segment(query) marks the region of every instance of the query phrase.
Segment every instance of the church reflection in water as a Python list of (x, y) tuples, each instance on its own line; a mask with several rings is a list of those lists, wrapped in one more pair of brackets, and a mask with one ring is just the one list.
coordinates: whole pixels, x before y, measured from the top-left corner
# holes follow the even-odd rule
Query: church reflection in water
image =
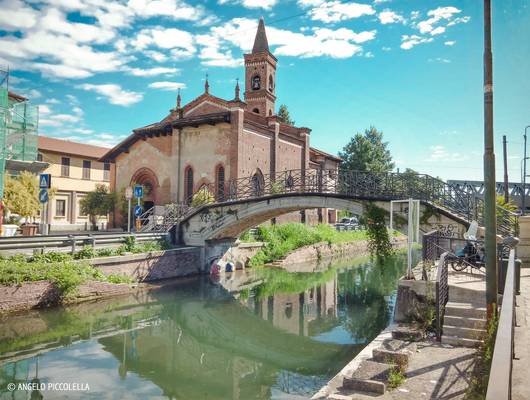
[[(39, 361), (38, 378), (46, 382), (61, 382), (69, 376), (83, 378), (90, 386), (90, 396), (114, 397), (121, 393), (128, 393), (123, 398), (138, 398), (135, 391), (142, 390), (142, 398), (197, 399), (261, 399), (280, 398), (284, 395), (310, 396), (349, 361), (358, 351), (388, 323), (392, 304), (392, 294), (403, 263), (399, 261), (379, 271), (369, 265), (354, 268), (299, 275), (271, 272), (265, 277), (252, 273), (227, 276), (215, 283), (203, 278), (192, 279), (149, 292), (139, 292), (130, 296), (61, 309), (33, 312), (23, 320), (15, 317), (5, 319), (0, 326), (0, 394), (7, 395), (5, 388), (10, 381), (25, 382), (34, 378), (37, 356)], [(29, 393), (21, 392), (9, 393), (9, 398), (27, 398)]]

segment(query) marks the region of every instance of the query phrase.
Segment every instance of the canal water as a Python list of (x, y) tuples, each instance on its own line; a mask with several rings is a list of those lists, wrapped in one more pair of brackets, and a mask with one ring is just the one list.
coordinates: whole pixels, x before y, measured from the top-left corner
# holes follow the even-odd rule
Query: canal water
[(393, 311), (397, 281), (406, 268), (405, 256), (399, 255), (379, 266), (367, 258), (352, 259), (307, 273), (291, 273), (283, 270), (257, 269), (234, 273), (216, 280), (200, 277), (177, 281), (156, 290), (139, 291), (132, 295), (67, 307), (32, 312), (0, 319), (0, 399), (175, 399), (198, 400), (305, 399), (312, 395), (345, 365), (390, 322)]

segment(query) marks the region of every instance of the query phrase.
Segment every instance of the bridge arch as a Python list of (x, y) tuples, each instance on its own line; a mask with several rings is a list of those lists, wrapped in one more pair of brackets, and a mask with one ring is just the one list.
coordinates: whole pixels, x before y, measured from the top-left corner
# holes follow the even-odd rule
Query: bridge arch
[(329, 208), (349, 210), (357, 214), (362, 214), (363, 207), (359, 200), (345, 198), (335, 194), (312, 194), (290, 193), (226, 203), (203, 206), (180, 223), (180, 235), (183, 242), (188, 245), (204, 246), (209, 240), (234, 239), (247, 229), (289, 212), (307, 209)]

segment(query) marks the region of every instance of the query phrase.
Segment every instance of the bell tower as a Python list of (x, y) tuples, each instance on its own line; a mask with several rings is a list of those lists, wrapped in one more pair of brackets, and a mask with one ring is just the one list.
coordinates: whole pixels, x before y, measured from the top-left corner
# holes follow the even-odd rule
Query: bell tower
[(245, 67), (245, 86), (244, 99), (247, 104), (248, 110), (263, 116), (270, 116), (275, 115), (275, 88), (276, 82), (275, 77), (277, 60), (269, 50), (268, 42), (266, 34), (264, 20), (260, 18), (252, 52), (244, 55)]

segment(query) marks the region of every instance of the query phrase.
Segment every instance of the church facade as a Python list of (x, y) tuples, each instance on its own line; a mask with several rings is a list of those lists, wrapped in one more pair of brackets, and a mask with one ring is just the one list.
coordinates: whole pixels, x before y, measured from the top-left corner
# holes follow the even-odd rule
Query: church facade
[[(111, 185), (117, 192), (128, 185), (141, 184), (145, 189), (144, 208), (171, 203), (189, 201), (194, 193), (206, 186), (224, 192), (225, 183), (233, 179), (255, 177), (257, 181), (267, 174), (274, 175), (286, 170), (337, 169), (341, 160), (337, 157), (310, 147), (310, 128), (296, 127), (281, 122), (275, 114), (276, 65), (278, 61), (269, 50), (264, 22), (261, 18), (258, 28), (252, 52), (244, 55), (245, 65), (245, 83), (244, 98), (240, 98), (239, 82), (236, 84), (234, 96), (230, 101), (211, 95), (208, 80), (205, 81), (204, 93), (183, 106), (179, 92), (176, 105), (162, 121), (134, 130), (132, 134), (105, 154), (101, 160), (115, 163), (115, 172), (112, 177)], [(328, 222), (333, 223), (336, 219), (336, 210), (318, 209), (282, 216), (278, 221)]]

